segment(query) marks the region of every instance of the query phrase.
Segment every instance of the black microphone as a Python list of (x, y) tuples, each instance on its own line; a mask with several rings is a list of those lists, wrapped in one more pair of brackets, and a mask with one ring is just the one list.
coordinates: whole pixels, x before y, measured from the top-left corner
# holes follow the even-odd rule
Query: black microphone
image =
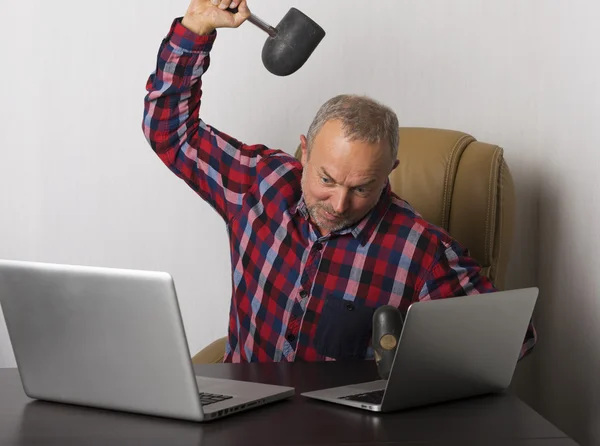
[(372, 344), (375, 354), (375, 359), (380, 377), (385, 380), (388, 379), (394, 359), (397, 346), (402, 329), (404, 321), (399, 309), (389, 305), (385, 305), (378, 308), (373, 314)]

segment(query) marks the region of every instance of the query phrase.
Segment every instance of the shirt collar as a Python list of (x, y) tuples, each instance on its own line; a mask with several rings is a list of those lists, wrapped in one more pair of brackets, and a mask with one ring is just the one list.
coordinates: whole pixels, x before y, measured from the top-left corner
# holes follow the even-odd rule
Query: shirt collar
[(309, 218), (304, 196), (303, 192), (299, 200), (295, 205), (291, 207), (290, 212), (293, 215), (297, 215), (295, 214), (300, 213), (304, 218), (308, 219)]

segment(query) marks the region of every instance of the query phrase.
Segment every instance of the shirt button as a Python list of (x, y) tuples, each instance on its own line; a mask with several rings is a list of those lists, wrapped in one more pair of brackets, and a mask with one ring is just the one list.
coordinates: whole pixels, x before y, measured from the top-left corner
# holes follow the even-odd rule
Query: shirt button
[(355, 308), (354, 304), (351, 302), (347, 302), (346, 305), (347, 310), (349, 311), (353, 311)]
[(296, 336), (292, 333), (288, 333), (286, 336), (286, 339), (290, 342), (294, 342), (296, 340)]
[(302, 299), (306, 299), (304, 298), (308, 297), (308, 292), (304, 290), (301, 290), (300, 292), (300, 296)]
[(323, 244), (319, 242), (315, 244), (314, 247), (317, 251), (321, 251), (323, 248)]

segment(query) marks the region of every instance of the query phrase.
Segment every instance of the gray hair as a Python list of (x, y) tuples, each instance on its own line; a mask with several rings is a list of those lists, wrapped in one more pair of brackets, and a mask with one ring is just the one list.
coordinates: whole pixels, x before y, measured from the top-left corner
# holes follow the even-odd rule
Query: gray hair
[(372, 144), (376, 144), (386, 140), (391, 150), (393, 162), (397, 159), (399, 140), (399, 123), (396, 113), (388, 107), (366, 96), (350, 95), (338, 95), (321, 106), (309, 128), (307, 136), (307, 146), (309, 155), (316, 136), (326, 122), (334, 120), (341, 121), (345, 137), (351, 140), (356, 140)]

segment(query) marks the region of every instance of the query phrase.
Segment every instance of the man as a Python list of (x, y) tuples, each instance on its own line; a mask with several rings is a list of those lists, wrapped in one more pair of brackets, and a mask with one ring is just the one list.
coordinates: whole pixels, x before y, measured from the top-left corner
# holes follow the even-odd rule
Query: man
[[(143, 127), (145, 136), (161, 160), (219, 213), (228, 226), (233, 271), (233, 290), (225, 361), (306, 361), (372, 358), (370, 341), (373, 310), (384, 304), (395, 305), (405, 314), (411, 302), (495, 291), (491, 282), (480, 274), (480, 267), (449, 234), (423, 220), (408, 204), (391, 192), (387, 177), (397, 165), (398, 119), (390, 109), (364, 97), (342, 96), (331, 99), (320, 109), (306, 136), (301, 136), (302, 160), (261, 145), (247, 145), (199, 120), (202, 77), (209, 65), (209, 54), (219, 27), (238, 27), (250, 14), (245, 0), (192, 0), (184, 19), (175, 20), (159, 51), (157, 69), (148, 80)], [(522, 356), (535, 345), (535, 330), (530, 326), (522, 350)], [(226, 9), (239, 7), (235, 15)]]

